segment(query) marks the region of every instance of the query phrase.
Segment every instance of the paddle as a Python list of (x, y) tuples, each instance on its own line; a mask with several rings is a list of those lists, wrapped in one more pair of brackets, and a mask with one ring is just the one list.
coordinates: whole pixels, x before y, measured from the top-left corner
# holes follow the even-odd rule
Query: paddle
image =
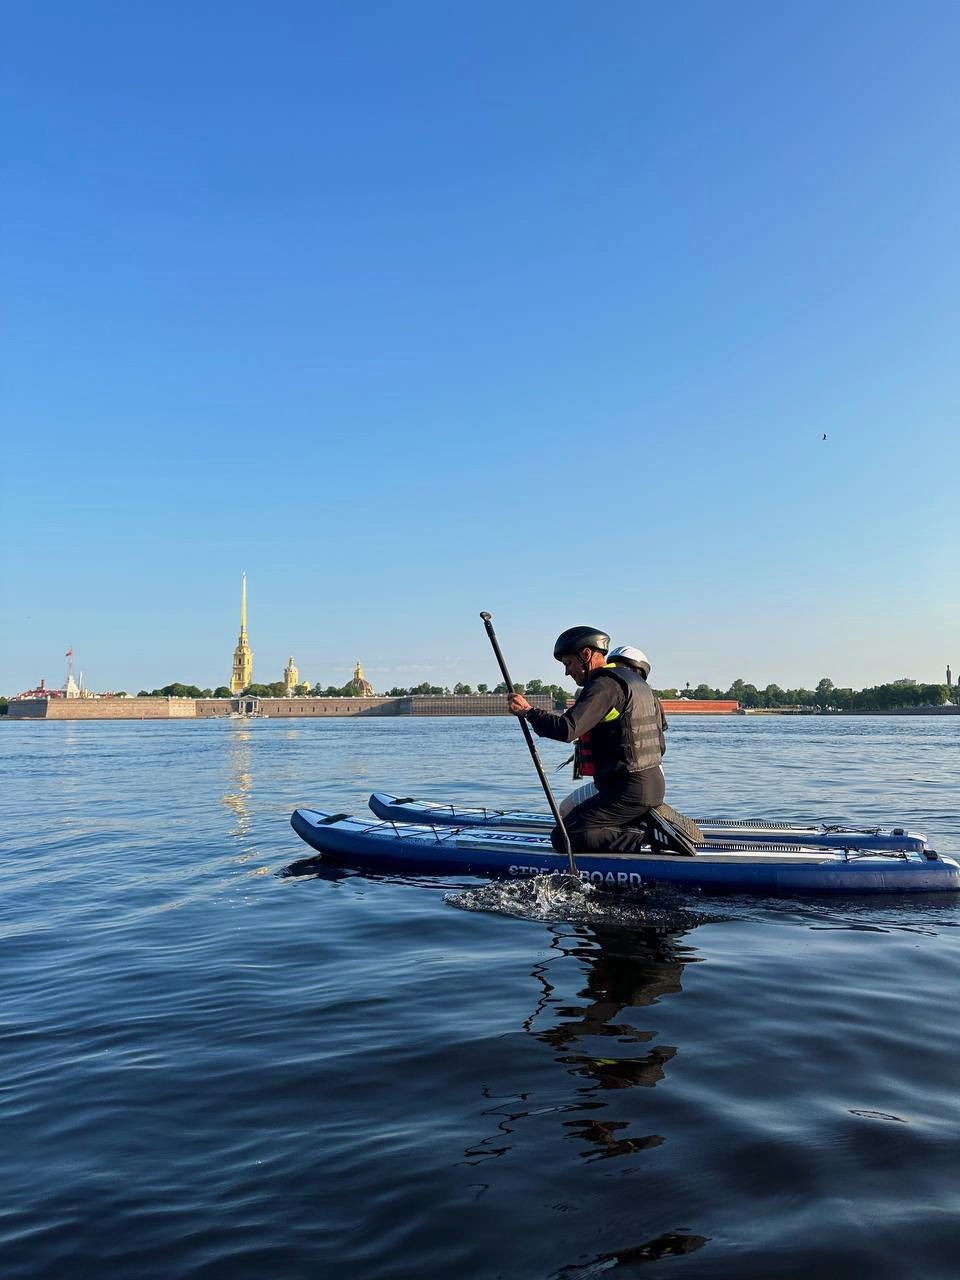
[[(578, 875), (570, 840), (544, 770), (528, 724), (522, 717), (517, 717), (556, 824), (561, 835), (571, 874)], [(481, 616), (503, 676), (509, 691), (516, 692), (504, 659), (494, 630), (489, 612), (481, 611)]]

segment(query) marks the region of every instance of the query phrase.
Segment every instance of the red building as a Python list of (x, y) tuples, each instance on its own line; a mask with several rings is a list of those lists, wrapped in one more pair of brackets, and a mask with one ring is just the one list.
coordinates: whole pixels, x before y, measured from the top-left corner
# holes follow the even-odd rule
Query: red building
[(41, 678), (40, 685), (36, 689), (23, 692), (15, 696), (12, 701), (43, 698), (60, 698), (64, 696), (63, 690), (59, 689), (48, 689), (45, 685), (45, 679)]
[(677, 714), (736, 714), (740, 712), (740, 704), (737, 700), (707, 699), (692, 699), (681, 698), (660, 701), (664, 711), (668, 717)]

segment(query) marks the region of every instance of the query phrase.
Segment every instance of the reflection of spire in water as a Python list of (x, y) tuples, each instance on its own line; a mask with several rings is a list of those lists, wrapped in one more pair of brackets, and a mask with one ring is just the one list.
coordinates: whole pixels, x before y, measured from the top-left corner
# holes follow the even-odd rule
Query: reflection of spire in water
[(251, 821), (247, 802), (247, 798), (252, 786), (251, 761), (251, 733), (246, 727), (235, 731), (232, 736), (230, 759), (230, 783), (233, 788), (221, 797), (221, 801), (236, 816), (236, 822), (229, 834), (241, 840), (245, 839), (249, 832)]
[[(580, 1155), (587, 1160), (617, 1158), (663, 1144), (664, 1138), (657, 1134), (630, 1135), (631, 1120), (605, 1114), (614, 1102), (613, 1091), (655, 1086), (664, 1078), (666, 1066), (678, 1050), (672, 1046), (651, 1044), (657, 1031), (636, 1028), (623, 1013), (655, 1004), (663, 996), (680, 992), (684, 963), (691, 958), (677, 943), (681, 930), (652, 926), (628, 930), (592, 925), (550, 926), (552, 957), (537, 964), (530, 974), (542, 988), (536, 1006), (524, 1022), (522, 1030), (554, 1051), (555, 1060), (578, 1082), (567, 1102), (537, 1107), (533, 1088), (514, 1093), (483, 1113), (496, 1121), (496, 1131), (464, 1152), (470, 1164), (508, 1153), (516, 1143), (514, 1137), (524, 1119), (549, 1112), (561, 1115), (560, 1126), (585, 1145)], [(573, 959), (580, 962), (586, 980), (573, 1004), (567, 996), (560, 997), (550, 975), (552, 965)], [(577, 1112), (590, 1112), (579, 1118), (570, 1118)]]

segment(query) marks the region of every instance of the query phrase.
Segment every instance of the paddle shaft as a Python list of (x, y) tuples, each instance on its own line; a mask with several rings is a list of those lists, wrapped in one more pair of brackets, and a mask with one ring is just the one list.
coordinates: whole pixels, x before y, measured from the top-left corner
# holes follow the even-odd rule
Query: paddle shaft
[[(529, 726), (523, 717), (517, 717), (557, 827), (560, 833), (568, 860), (571, 874), (578, 875), (569, 837), (546, 775)], [(493, 627), (490, 613), (483, 610), (480, 614), (509, 692), (517, 692), (509, 673)]]

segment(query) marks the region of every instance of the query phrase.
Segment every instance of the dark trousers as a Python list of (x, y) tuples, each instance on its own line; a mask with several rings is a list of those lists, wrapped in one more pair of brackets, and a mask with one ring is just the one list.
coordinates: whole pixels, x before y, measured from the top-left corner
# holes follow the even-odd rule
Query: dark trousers
[[(639, 773), (620, 773), (609, 779), (596, 781), (597, 793), (572, 809), (564, 821), (573, 852), (609, 851), (626, 853), (638, 851), (646, 842), (642, 819), (645, 813), (663, 802), (665, 791), (663, 772), (658, 766)], [(556, 851), (563, 851), (563, 842), (558, 828), (554, 828), (550, 838)]]

